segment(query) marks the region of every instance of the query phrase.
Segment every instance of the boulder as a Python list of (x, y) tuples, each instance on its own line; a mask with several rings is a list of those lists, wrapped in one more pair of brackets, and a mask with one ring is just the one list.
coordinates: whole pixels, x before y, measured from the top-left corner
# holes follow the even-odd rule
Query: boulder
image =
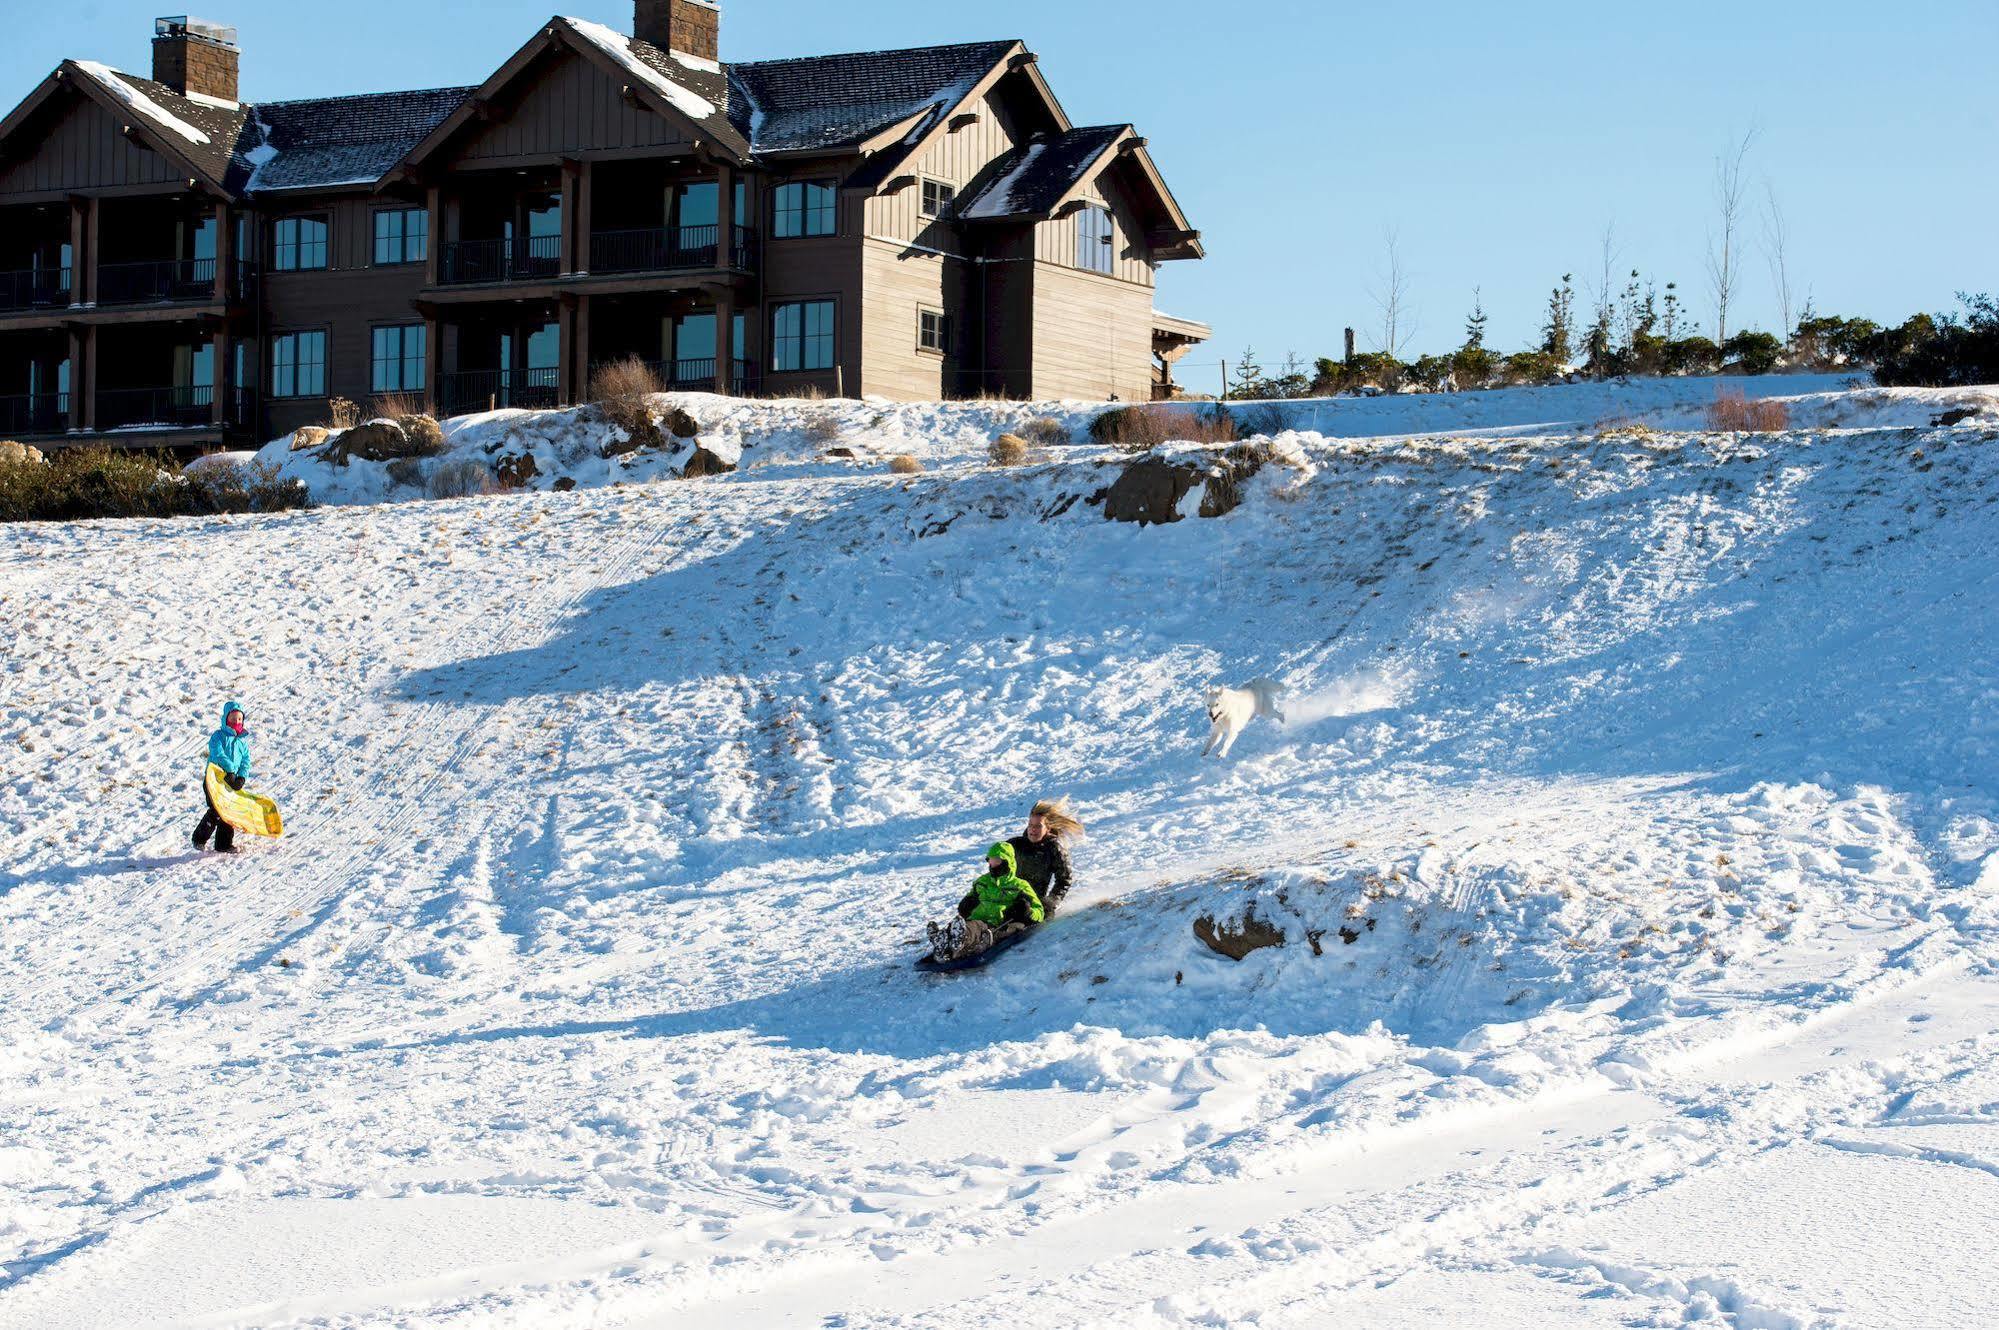
[(1141, 525), (1170, 523), (1181, 519), (1180, 503), (1203, 477), (1203, 470), (1197, 466), (1147, 457), (1128, 464), (1106, 496), (1104, 506), (1105, 516), (1112, 520), (1137, 523)]
[(1953, 408), (1933, 418), (1933, 427), (1944, 428), (1953, 427), (1975, 418), (1980, 414), (1976, 408)]
[(663, 429), (675, 438), (684, 440), (696, 437), (700, 431), (700, 426), (691, 414), (682, 407), (675, 406), (669, 408), (663, 418)]
[(373, 462), (385, 462), (413, 454), (410, 439), (400, 424), (389, 419), (376, 419), (345, 431), (334, 441), (333, 448), (342, 463), (354, 457)]
[(501, 485), (508, 489), (524, 489), (540, 474), (538, 464), (532, 454), (524, 453), (519, 455), (500, 458), (494, 465), (494, 474)]
[(323, 427), (310, 425), (297, 428), (292, 438), (291, 451), (295, 452), (304, 451), (320, 447), (326, 444), (330, 436), (330, 431)]
[(561, 493), (567, 493), (576, 489), (577, 483), (573, 477), (564, 476), (558, 478), (553, 482), (551, 487), (554, 492)]
[(1238, 962), (1257, 950), (1284, 947), (1287, 938), (1282, 929), (1258, 917), (1252, 902), (1239, 921), (1220, 920), (1204, 915), (1196, 919), (1192, 930), (1198, 939), (1216, 953)]
[(736, 466), (707, 448), (697, 446), (680, 472), (684, 477), (698, 478), (726, 474), (737, 470)]

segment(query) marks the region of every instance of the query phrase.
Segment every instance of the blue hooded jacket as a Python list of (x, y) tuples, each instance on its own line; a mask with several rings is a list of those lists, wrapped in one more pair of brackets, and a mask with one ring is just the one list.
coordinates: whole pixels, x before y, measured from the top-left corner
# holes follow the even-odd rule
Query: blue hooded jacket
[(220, 768), (225, 774), (235, 776), (247, 781), (251, 772), (251, 758), (246, 734), (240, 737), (228, 728), (227, 720), (230, 713), (244, 711), (239, 702), (231, 701), (225, 705), (222, 714), (223, 725), (210, 736), (208, 748), (208, 762)]

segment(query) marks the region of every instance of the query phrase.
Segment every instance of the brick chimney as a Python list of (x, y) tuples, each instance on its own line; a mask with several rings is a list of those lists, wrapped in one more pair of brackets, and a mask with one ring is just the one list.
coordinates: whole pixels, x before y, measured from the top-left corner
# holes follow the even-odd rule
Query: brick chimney
[(239, 100), (240, 51), (236, 28), (189, 16), (171, 16), (156, 19), (153, 46), (153, 79), (184, 95), (234, 104)]
[(634, 36), (657, 47), (707, 61), (719, 60), (720, 5), (706, 0), (635, 0)]

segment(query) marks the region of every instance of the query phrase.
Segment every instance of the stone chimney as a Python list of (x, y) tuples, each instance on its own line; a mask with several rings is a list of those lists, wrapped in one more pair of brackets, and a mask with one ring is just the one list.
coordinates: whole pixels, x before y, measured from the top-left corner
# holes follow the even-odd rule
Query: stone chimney
[(719, 61), (720, 5), (706, 0), (635, 0), (634, 36), (661, 49), (708, 61)]
[(236, 28), (188, 16), (158, 17), (153, 42), (153, 79), (186, 96), (233, 104), (239, 100), (240, 51)]

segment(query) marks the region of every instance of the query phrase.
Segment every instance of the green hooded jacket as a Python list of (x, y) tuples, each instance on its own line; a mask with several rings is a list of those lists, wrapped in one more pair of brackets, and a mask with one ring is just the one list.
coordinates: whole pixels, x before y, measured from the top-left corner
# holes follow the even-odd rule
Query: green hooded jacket
[(987, 851), (986, 859), (1001, 859), (1006, 865), (1005, 873), (998, 875), (988, 873), (979, 877), (960, 905), (959, 912), (962, 917), (978, 920), (996, 928), (1010, 921), (1040, 924), (1046, 918), (1043, 904), (1031, 885), (1016, 874), (1017, 860), (1013, 846), (1001, 841)]

